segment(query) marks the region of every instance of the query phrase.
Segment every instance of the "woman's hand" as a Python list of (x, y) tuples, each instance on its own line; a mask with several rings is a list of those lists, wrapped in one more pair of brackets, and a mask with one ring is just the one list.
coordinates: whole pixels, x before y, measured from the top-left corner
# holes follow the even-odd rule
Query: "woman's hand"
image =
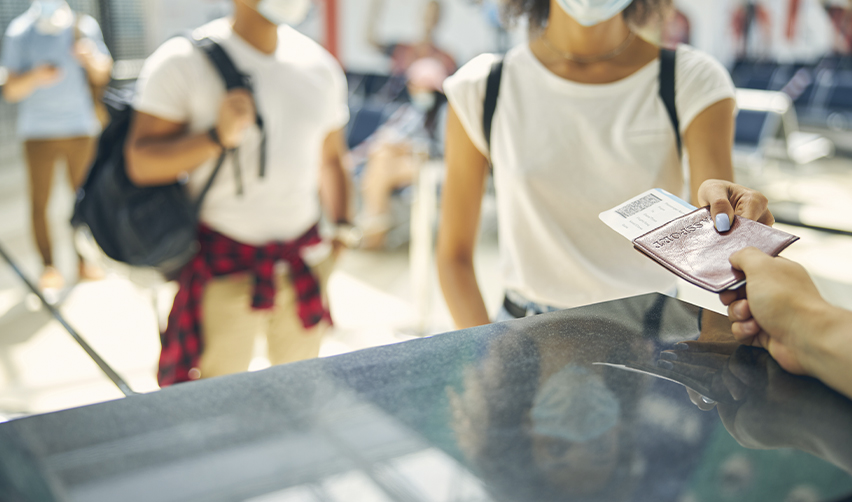
[(728, 181), (709, 179), (702, 183), (698, 191), (698, 204), (702, 207), (710, 205), (711, 215), (718, 231), (723, 232), (729, 230), (736, 215), (771, 226), (776, 221), (768, 208), (768, 199), (759, 192)]

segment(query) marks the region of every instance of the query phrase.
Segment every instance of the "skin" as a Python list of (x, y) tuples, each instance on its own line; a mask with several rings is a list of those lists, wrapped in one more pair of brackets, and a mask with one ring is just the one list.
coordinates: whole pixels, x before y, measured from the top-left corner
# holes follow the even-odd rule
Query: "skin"
[[(463, 328), (489, 323), (489, 317), (478, 286), (473, 265), (473, 253), (478, 232), (481, 197), (472, 195), (483, 193), (489, 170), (488, 161), (474, 145), (464, 130), (455, 111), (450, 107), (448, 113), (445, 156), (447, 167), (437, 251), (437, 263), (442, 290), (456, 325)], [(693, 199), (705, 205), (711, 203), (721, 208), (721, 189), (706, 191), (703, 200), (699, 193), (700, 184), (710, 179), (731, 181), (733, 177), (731, 153), (733, 142), (735, 101), (726, 98), (710, 106), (695, 118), (683, 135), (683, 144), (690, 157), (691, 191)], [(537, 38), (529, 44), (533, 54), (555, 75), (576, 82), (591, 84), (603, 84), (620, 80), (634, 73), (659, 56), (659, 48), (637, 37), (625, 51), (610, 60), (587, 64), (580, 64), (566, 60), (556, 54)], [(587, 56), (607, 53), (620, 46), (629, 35), (629, 27), (621, 15), (591, 27), (582, 26), (551, 0), (550, 16), (543, 36), (560, 51)], [(747, 199), (737, 205), (743, 215), (752, 213)]]
[(744, 272), (747, 279), (745, 287), (735, 292), (723, 292), (719, 299), (727, 306), (734, 336), (740, 342), (766, 349), (782, 368), (793, 373), (809, 375), (818, 378), (830, 387), (852, 399), (852, 312), (831, 305), (822, 298), (813, 282), (801, 265), (781, 257), (771, 257), (754, 248), (747, 248), (731, 256), (730, 260), (733, 267)]
[[(221, 154), (221, 147), (214, 142), (206, 132), (194, 134), (188, 133), (188, 124), (174, 122), (148, 114), (137, 112), (130, 130), (126, 150), (127, 167), (130, 178), (139, 185), (155, 185), (172, 183), (185, 173), (190, 171)], [(329, 220), (340, 223), (347, 221), (349, 187), (344, 165), (348, 154), (343, 129), (328, 134), (322, 146), (320, 177), (321, 181), (320, 198)], [(248, 128), (255, 122), (255, 105), (251, 94), (242, 88), (228, 92), (220, 106), (216, 127), (222, 145), (229, 149), (240, 145)], [(260, 0), (235, 0), (232, 25), (234, 32), (263, 54), (273, 54), (278, 43), (278, 27), (259, 14), (255, 9)]]

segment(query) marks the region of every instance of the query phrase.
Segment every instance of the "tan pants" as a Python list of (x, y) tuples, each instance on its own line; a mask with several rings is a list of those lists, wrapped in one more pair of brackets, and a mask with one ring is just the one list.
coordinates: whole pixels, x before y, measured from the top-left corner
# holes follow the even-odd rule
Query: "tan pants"
[[(242, 273), (212, 279), (206, 285), (202, 303), (202, 321), (204, 346), (199, 365), (201, 377), (206, 378), (246, 371), (252, 358), (255, 340), (258, 335), (266, 336), (269, 362), (274, 365), (318, 357), (322, 338), (328, 327), (328, 323), (324, 321), (308, 329), (304, 328), (297, 312), (295, 291), (288, 276), (282, 275), (276, 278), (277, 291), (274, 310), (255, 310), (251, 309), (252, 278), (250, 274)], [(333, 268), (334, 259), (330, 257), (312, 268), (319, 282), (324, 301), (328, 302), (326, 294), (328, 278)]]
[(52, 186), (54, 169), (57, 160), (64, 159), (67, 165), (69, 180), (74, 191), (84, 182), (95, 151), (96, 137), (77, 137), (71, 138), (40, 140), (29, 140), (24, 143), (24, 147), (29, 171), (33, 233), (44, 265), (53, 265), (47, 216), (47, 208)]

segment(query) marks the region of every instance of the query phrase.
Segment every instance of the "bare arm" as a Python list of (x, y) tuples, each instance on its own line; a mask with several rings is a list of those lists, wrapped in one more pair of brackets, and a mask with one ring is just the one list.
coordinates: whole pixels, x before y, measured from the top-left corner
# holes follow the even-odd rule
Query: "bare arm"
[(324, 142), (322, 152), (322, 160), (320, 178), (320, 193), (322, 204), (328, 219), (335, 223), (349, 222), (349, 178), (345, 167), (348, 151), (346, 143), (344, 129), (331, 132)]
[(478, 233), (482, 195), (488, 171), (488, 161), (473, 144), (465, 131), (452, 107), (450, 105), (447, 118), (446, 155), (447, 176), (443, 189), (441, 215), (437, 246), (437, 265), (442, 291), (456, 325), (461, 329), (490, 323), (489, 317), (476, 279), (473, 262), (473, 255)]
[(712, 105), (699, 114), (693, 121), (685, 132), (683, 139), (685, 148), (689, 155), (689, 160), (691, 177), (690, 184), (690, 191), (693, 201), (699, 201), (698, 189), (705, 180), (712, 179), (733, 181), (732, 151), (734, 134), (734, 119), (735, 101), (731, 99), (726, 99)]
[[(137, 111), (130, 131), (125, 149), (128, 174), (133, 182), (142, 185), (159, 185), (171, 183), (183, 174), (191, 171), (222, 152), (222, 147), (214, 142), (206, 132), (193, 134), (188, 133), (186, 124), (178, 123)], [(229, 149), (240, 145), (246, 128), (254, 121), (255, 111), (250, 93), (244, 90), (237, 90), (229, 92), (222, 104), (216, 128), (222, 144)]]
[(88, 39), (79, 39), (74, 46), (74, 55), (87, 74), (89, 81), (93, 84), (100, 87), (106, 85), (110, 82), (113, 62), (111, 57), (98, 51), (94, 42)]
[(2, 88), (3, 98), (12, 103), (20, 102), (28, 97), (39, 88), (50, 86), (62, 79), (62, 71), (51, 65), (42, 65), (23, 73), (15, 73), (10, 71), (6, 82)]

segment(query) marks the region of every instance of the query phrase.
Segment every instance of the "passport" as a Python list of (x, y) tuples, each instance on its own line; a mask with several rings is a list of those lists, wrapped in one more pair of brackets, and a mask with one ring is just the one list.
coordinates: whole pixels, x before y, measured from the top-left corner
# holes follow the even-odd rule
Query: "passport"
[(739, 216), (735, 217), (730, 231), (720, 233), (716, 230), (708, 206), (683, 215), (634, 239), (633, 243), (635, 248), (686, 281), (715, 293), (738, 287), (745, 282), (745, 275), (731, 266), (728, 258), (736, 252), (747, 247), (754, 247), (772, 256), (776, 256), (799, 238), (793, 235)]

